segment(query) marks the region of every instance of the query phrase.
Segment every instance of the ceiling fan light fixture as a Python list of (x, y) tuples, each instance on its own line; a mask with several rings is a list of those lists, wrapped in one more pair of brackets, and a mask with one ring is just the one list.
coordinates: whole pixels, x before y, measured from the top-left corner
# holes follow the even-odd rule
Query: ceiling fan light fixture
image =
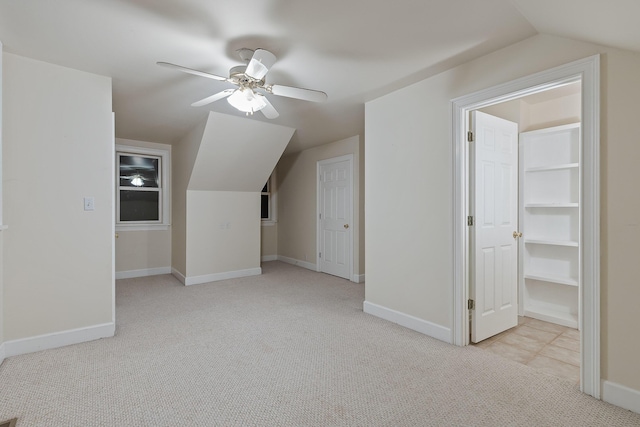
[(232, 106), (240, 111), (251, 114), (262, 109), (267, 105), (262, 95), (256, 94), (251, 88), (242, 88), (237, 90), (226, 99)]
[(141, 175), (139, 174), (137, 174), (132, 177), (131, 181), (130, 181), (132, 185), (136, 187), (140, 187), (143, 186), (144, 183)]

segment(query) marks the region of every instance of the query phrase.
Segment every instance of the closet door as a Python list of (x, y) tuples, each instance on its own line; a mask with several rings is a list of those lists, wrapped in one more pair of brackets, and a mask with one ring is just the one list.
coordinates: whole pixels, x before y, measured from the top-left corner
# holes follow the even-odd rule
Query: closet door
[(517, 301), (518, 279), (518, 248), (517, 241), (518, 219), (518, 124), (480, 112), (475, 111), (472, 118), (474, 141), (471, 147), (473, 162), (473, 199), (471, 204), (474, 212), (474, 220), (470, 230), (472, 252), (471, 261), (473, 266), (472, 289), (472, 299), (475, 303), (475, 307), (472, 311), (471, 342), (478, 342), (517, 325), (518, 307)]

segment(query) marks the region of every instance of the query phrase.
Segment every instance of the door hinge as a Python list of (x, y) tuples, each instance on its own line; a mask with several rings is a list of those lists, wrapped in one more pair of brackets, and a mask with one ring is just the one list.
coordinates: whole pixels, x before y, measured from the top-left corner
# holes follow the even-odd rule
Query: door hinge
[(319, 213), (319, 219), (322, 219), (322, 213)]
[(323, 253), (319, 252), (319, 258), (322, 258), (322, 254)]
[(468, 216), (467, 219), (467, 225), (469, 226), (473, 226), (474, 224), (474, 220), (473, 216)]
[(475, 303), (473, 299), (468, 299), (468, 309), (470, 310), (474, 310), (475, 308)]
[(467, 136), (467, 138), (468, 142), (473, 142), (473, 133), (472, 131), (468, 131)]

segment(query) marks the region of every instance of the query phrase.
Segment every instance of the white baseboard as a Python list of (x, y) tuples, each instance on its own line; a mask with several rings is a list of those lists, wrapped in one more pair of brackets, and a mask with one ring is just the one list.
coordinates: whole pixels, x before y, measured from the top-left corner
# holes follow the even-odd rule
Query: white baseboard
[(452, 336), (450, 328), (445, 327), (398, 311), (365, 301), (363, 305), (363, 311), (366, 313), (400, 325), (418, 332), (448, 343), (452, 343)]
[(3, 342), (1, 345), (0, 343), (0, 365), (1, 365), (5, 358), (5, 347)]
[(186, 281), (186, 277), (180, 272), (177, 269), (173, 268), (171, 270), (171, 274), (177, 279), (184, 285)]
[(258, 275), (262, 274), (262, 269), (259, 267), (255, 268), (240, 270), (209, 274), (205, 275), (185, 277), (184, 283), (186, 286), (206, 283), (230, 279), (252, 276)]
[(4, 352), (6, 357), (10, 357), (14, 356), (76, 344), (114, 336), (115, 332), (115, 322), (108, 323), (70, 330), (63, 331), (4, 342)]
[(157, 267), (159, 268), (154, 268), (135, 270), (124, 271), (116, 272), (115, 275), (116, 280), (123, 279), (151, 276), (156, 275), (169, 274), (173, 273), (171, 267)]
[(609, 381), (604, 380), (602, 384), (602, 392), (601, 394), (602, 400), (609, 403), (640, 414), (640, 391)]
[(261, 256), (261, 262), (265, 262), (274, 261), (278, 260), (278, 256), (276, 255), (264, 255), (266, 256)]
[(287, 256), (278, 255), (276, 260), (281, 261), (287, 263), (305, 268), (313, 271), (317, 271), (317, 267), (316, 264), (305, 261), (298, 260), (293, 258), (285, 257)]
[(359, 274), (354, 274), (352, 278), (352, 282), (359, 283), (364, 283), (365, 281), (365, 274), (363, 274), (357, 275)]

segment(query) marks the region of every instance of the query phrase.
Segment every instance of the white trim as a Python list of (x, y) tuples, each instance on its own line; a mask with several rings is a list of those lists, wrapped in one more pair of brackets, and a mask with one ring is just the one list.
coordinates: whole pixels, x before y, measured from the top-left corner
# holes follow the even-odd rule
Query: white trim
[(273, 226), (277, 224), (277, 221), (271, 220), (261, 220), (261, 226)]
[(596, 398), (600, 397), (600, 207), (599, 141), (600, 105), (600, 55), (596, 55), (452, 100), (452, 148), (454, 195), (453, 202), (454, 221), (453, 238), (453, 279), (454, 283), (452, 321), (452, 342), (460, 346), (467, 345), (469, 340), (467, 303), (469, 288), (468, 254), (469, 246), (466, 219), (468, 212), (468, 149), (466, 138), (469, 111), (524, 96), (578, 80), (582, 80), (582, 138), (583, 146), (581, 163), (583, 192), (582, 217), (582, 280), (581, 353), (581, 376), (580, 387), (583, 392)]
[(123, 271), (116, 272), (115, 275), (116, 280), (133, 278), (150, 276), (168, 274), (172, 273), (171, 267), (160, 267), (156, 268), (152, 268), (135, 270)]
[(176, 269), (175, 268), (171, 268), (171, 274), (179, 281), (184, 285), (186, 284), (186, 277), (180, 272)]
[[(115, 207), (116, 231), (143, 231), (168, 230), (171, 223), (171, 210), (170, 201), (171, 195), (170, 191), (171, 175), (171, 154), (170, 150), (151, 148), (132, 146), (121, 144), (115, 144), (114, 157), (114, 174), (119, 164), (116, 160), (119, 153), (126, 154), (136, 154), (144, 156), (151, 156), (160, 157), (161, 161), (160, 170), (161, 177), (160, 200), (162, 205), (161, 209), (160, 222), (152, 223), (119, 222), (119, 195), (115, 197), (116, 203)], [(114, 193), (118, 191), (120, 185), (115, 185), (115, 176), (114, 178)], [(116, 176), (119, 177), (119, 170)]]
[(264, 255), (266, 256), (261, 256), (261, 262), (267, 262), (274, 261), (278, 260), (278, 255)]
[(5, 350), (5, 356), (9, 357), (76, 344), (87, 342), (103, 338), (113, 337), (115, 333), (115, 323), (111, 322), (103, 324), (95, 325), (87, 327), (57, 332), (31, 337), (4, 342)]
[(169, 230), (171, 224), (117, 224), (115, 231), (119, 232), (136, 231), (164, 231)]
[[(111, 214), (111, 234), (112, 238), (111, 243), (111, 279), (112, 287), (111, 292), (112, 316), (111, 320), (115, 325), (116, 317), (116, 275), (115, 271), (116, 259), (116, 247), (115, 240), (117, 236), (115, 228), (116, 216), (115, 210), (116, 204), (115, 164), (115, 156), (112, 156), (111, 161), (111, 207), (112, 205)], [(112, 151), (115, 151), (115, 112), (112, 112), (111, 137)]]
[(359, 283), (364, 283), (365, 281), (365, 274), (354, 274), (351, 280), (352, 282)]
[(363, 302), (363, 310), (364, 312), (413, 330), (437, 339), (451, 344), (451, 330), (445, 327), (404, 313), (388, 308), (366, 301)]
[(3, 343), (1, 344), (0, 345), (0, 365), (2, 364), (6, 357), (5, 348), (5, 344)]
[(286, 257), (287, 256), (278, 255), (276, 260), (281, 261), (290, 264), (298, 266), (314, 271), (318, 272), (316, 264), (311, 263), (307, 261), (303, 261), (292, 258)]
[(255, 268), (240, 270), (232, 271), (195, 276), (186, 277), (183, 283), (187, 286), (206, 283), (224, 280), (258, 275), (262, 274), (262, 269), (258, 267), (259, 268)]
[(640, 414), (640, 391), (609, 381), (602, 381), (602, 400), (609, 403), (634, 412)]
[(350, 182), (350, 190), (351, 196), (349, 201), (350, 211), (348, 222), (352, 227), (349, 236), (349, 260), (350, 264), (346, 279), (351, 280), (354, 274), (354, 225), (354, 201), (355, 193), (354, 189), (355, 183), (354, 154), (348, 154), (340, 156), (317, 161), (316, 172), (316, 221), (317, 225), (316, 246), (316, 272), (322, 272), (322, 261), (319, 255), (322, 250), (322, 233), (320, 215), (321, 198), (322, 194), (321, 189), (322, 183), (320, 179), (320, 170), (322, 166), (348, 160), (351, 173)]

